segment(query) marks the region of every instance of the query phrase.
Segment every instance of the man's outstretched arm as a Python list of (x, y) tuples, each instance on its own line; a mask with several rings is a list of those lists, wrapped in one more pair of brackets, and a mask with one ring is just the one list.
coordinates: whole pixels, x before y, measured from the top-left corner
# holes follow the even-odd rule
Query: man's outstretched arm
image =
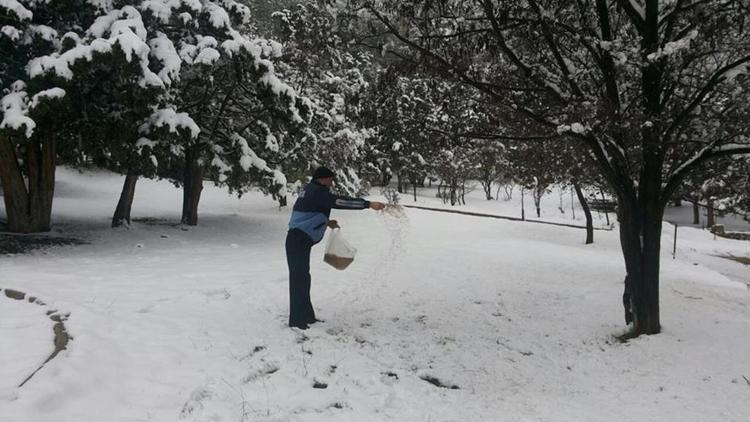
[(330, 192), (325, 192), (323, 199), (325, 206), (336, 209), (350, 209), (357, 210), (369, 208), (376, 210), (380, 210), (384, 208), (385, 204), (375, 201), (369, 201), (362, 198), (358, 198), (336, 195)]

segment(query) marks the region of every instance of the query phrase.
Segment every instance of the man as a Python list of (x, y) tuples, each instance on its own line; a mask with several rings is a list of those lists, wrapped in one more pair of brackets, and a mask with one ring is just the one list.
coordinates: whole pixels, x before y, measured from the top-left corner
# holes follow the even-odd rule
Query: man
[(310, 254), (312, 246), (320, 242), (324, 235), (326, 227), (335, 228), (339, 227), (336, 220), (329, 220), (331, 208), (359, 210), (369, 208), (376, 210), (381, 210), (385, 207), (384, 203), (336, 195), (329, 190), (333, 186), (335, 174), (329, 169), (324, 167), (320, 167), (314, 171), (311, 182), (306, 185), (295, 202), (289, 224), (289, 229), (286, 241), (286, 252), (290, 278), (289, 285), (290, 303), (289, 326), (305, 329), (317, 321), (310, 299), (311, 276), (309, 272), (310, 266)]

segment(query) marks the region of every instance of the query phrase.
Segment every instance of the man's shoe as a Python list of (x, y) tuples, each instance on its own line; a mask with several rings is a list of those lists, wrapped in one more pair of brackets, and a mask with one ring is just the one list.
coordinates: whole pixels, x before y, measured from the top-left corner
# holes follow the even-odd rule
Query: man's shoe
[(323, 323), (326, 321), (324, 320), (315, 318), (315, 319), (311, 320), (313, 321), (308, 321), (308, 324), (313, 324), (319, 322)]
[(309, 326), (307, 323), (304, 323), (300, 324), (290, 324), (289, 326), (292, 328), (297, 328), (302, 330), (306, 330), (310, 327)]

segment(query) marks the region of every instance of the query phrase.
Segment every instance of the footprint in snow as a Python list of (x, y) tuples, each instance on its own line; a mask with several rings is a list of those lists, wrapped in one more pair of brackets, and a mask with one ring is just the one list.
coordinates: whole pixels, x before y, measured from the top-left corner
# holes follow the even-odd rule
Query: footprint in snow
[(327, 382), (316, 379), (315, 379), (313, 384), (313, 388), (316, 389), (325, 389), (328, 387), (328, 383)]
[(260, 360), (262, 361), (254, 364), (250, 371), (248, 373), (242, 380), (243, 383), (249, 383), (257, 380), (261, 378), (272, 374), (276, 372), (280, 369), (280, 365), (277, 362)]
[(419, 378), (437, 387), (441, 388), (457, 390), (461, 388), (457, 385), (453, 384), (440, 379), (429, 374), (423, 374), (418, 376)]
[(343, 328), (339, 327), (331, 327), (326, 329), (326, 333), (330, 335), (337, 336), (341, 335), (343, 332), (344, 331)]
[(443, 336), (436, 339), (436, 342), (438, 345), (445, 346), (449, 344), (455, 343), (457, 341), (452, 337), (447, 336)]
[(214, 290), (209, 290), (201, 292), (208, 298), (213, 299), (221, 299), (226, 300), (230, 298), (231, 296), (230, 292), (226, 289), (218, 289)]
[(394, 385), (399, 379), (399, 377), (396, 372), (388, 371), (384, 371), (386, 372), (381, 372), (381, 379), (380, 377), (381, 382), (385, 385), (390, 386)]
[(212, 395), (211, 391), (205, 388), (201, 387), (193, 391), (190, 396), (188, 400), (184, 404), (179, 416), (179, 419), (184, 419), (194, 414), (203, 410), (203, 401), (211, 397)]
[(335, 339), (340, 342), (348, 342), (353, 339), (356, 343), (362, 346), (366, 344), (371, 343), (368, 339), (358, 334), (350, 334), (345, 332), (343, 328), (339, 327), (333, 327), (326, 329), (326, 333), (337, 338)]
[(264, 345), (256, 345), (250, 352), (243, 356), (239, 358), (240, 362), (251, 358), (256, 354), (264, 350), (266, 350), (266, 346)]

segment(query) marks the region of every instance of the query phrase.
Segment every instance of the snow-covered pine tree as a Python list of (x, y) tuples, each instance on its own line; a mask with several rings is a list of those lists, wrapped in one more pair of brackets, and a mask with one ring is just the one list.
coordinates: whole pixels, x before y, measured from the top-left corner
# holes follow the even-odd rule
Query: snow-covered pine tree
[[(3, 92), (2, 104), (3, 118), (0, 124), (0, 167), (10, 231), (33, 232), (49, 230), (54, 186), (55, 166), (59, 150), (72, 157), (85, 144), (82, 140), (97, 133), (94, 129), (107, 123), (105, 116), (98, 107), (109, 103), (111, 98), (100, 96), (104, 84), (132, 83), (145, 90), (161, 88), (163, 84), (159, 77), (149, 69), (148, 48), (145, 42), (145, 30), (136, 9), (129, 7), (119, 16), (107, 16), (107, 2), (68, 0), (48, 2), (6, 0), (0, 3), (0, 51), (3, 57), (0, 80)], [(91, 105), (81, 109), (81, 104)], [(101, 28), (110, 29), (106, 34)]]
[[(60, 158), (68, 163), (86, 165), (90, 163), (126, 175), (121, 194), (112, 219), (112, 227), (130, 224), (130, 211), (138, 178), (142, 176), (154, 177), (158, 168), (158, 160), (155, 153), (154, 142), (142, 136), (140, 130), (160, 107), (167, 89), (178, 74), (180, 65), (171, 44), (157, 28), (144, 18), (140, 2), (121, 2), (102, 5), (101, 13), (85, 34), (87, 38), (102, 39), (117, 36), (123, 26), (135, 29), (141, 61), (131, 61), (123, 54), (104, 56), (96, 60), (80, 62), (77, 66), (76, 93), (71, 99), (77, 112), (76, 118), (72, 121), (79, 138), (78, 148), (61, 151)], [(145, 66), (149, 76), (148, 81), (141, 76), (139, 69)]]
[(165, 164), (158, 174), (170, 178), (184, 188), (182, 222), (189, 225), (197, 225), (199, 200), (205, 178), (240, 194), (255, 186), (276, 196), (286, 196), (286, 178), (280, 168), (283, 159), (284, 137), (286, 133), (306, 124), (309, 119), (309, 102), (296, 94), (295, 90), (276, 75), (274, 62), (281, 56), (281, 44), (253, 35), (252, 16), (248, 7), (232, 0), (209, 2), (147, 0), (142, 3), (141, 8), (145, 20), (163, 35), (151, 42), (152, 51), (166, 50), (177, 71), (162, 103), (176, 113), (186, 113), (201, 131), (194, 137), (170, 136), (165, 139), (152, 139), (157, 143), (166, 142), (170, 147), (156, 149), (167, 153), (166, 157), (156, 157)]
[(278, 69), (289, 83), (297, 87), (301, 95), (309, 99), (312, 105), (312, 119), (306, 131), (292, 133), (288, 141), (292, 146), (284, 151), (284, 168), (293, 184), (304, 183), (314, 166), (325, 165), (337, 171), (337, 189), (346, 194), (361, 194), (367, 190), (366, 178), (374, 175), (366, 154), (372, 132), (362, 125), (363, 100), (377, 65), (373, 63), (371, 55), (348, 42), (347, 34), (335, 14), (336, 9), (320, 1), (289, 2), (288, 6), (272, 13), (274, 23), (272, 32), (285, 46)]

